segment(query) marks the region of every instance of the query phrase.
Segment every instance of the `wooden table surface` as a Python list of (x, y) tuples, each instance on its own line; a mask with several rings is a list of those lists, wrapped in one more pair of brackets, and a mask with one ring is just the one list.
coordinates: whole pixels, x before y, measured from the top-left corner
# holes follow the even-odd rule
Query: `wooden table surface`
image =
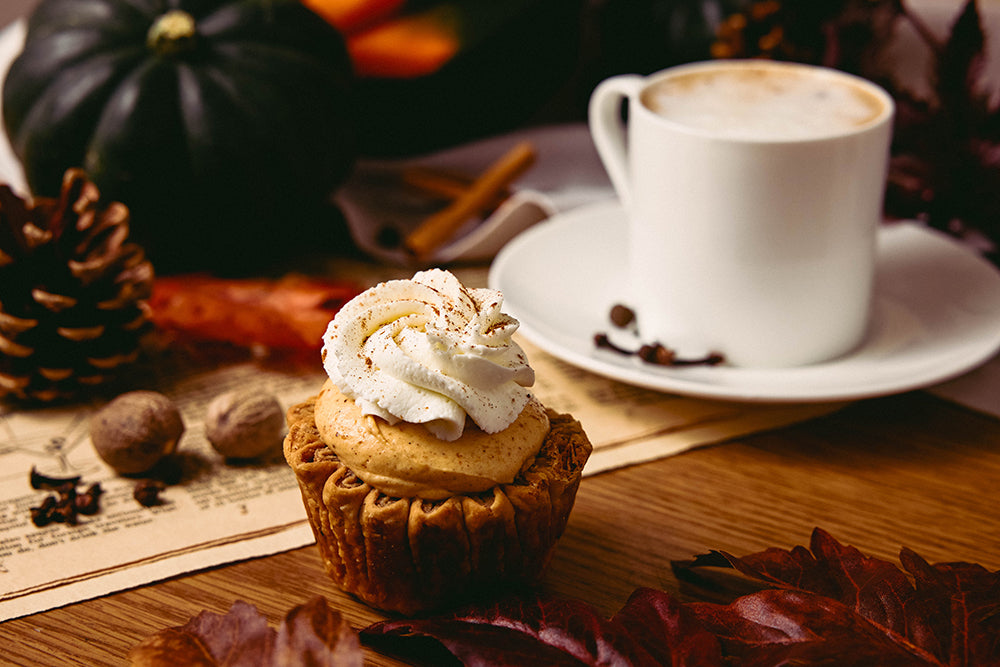
[[(1000, 477), (1000, 422), (921, 392), (858, 402), (835, 414), (795, 426), (584, 479), (571, 518), (542, 585), (551, 592), (588, 601), (609, 617), (621, 607), (634, 587), (648, 586), (678, 591), (668, 563), (716, 548), (742, 555), (773, 546), (807, 545), (812, 529), (817, 526), (870, 555), (896, 562), (901, 545), (910, 547), (932, 562), (963, 560), (1000, 570), (1000, 515), (993, 500)], [(149, 634), (184, 623), (204, 609), (224, 614), (237, 598), (253, 603), (275, 627), (290, 608), (323, 594), (357, 629), (383, 617), (340, 592), (325, 576), (315, 547), (306, 548), (217, 568), (0, 624), (0, 660), (25, 665), (122, 665), (129, 649)], [(393, 660), (368, 651), (368, 665), (397, 665)]]

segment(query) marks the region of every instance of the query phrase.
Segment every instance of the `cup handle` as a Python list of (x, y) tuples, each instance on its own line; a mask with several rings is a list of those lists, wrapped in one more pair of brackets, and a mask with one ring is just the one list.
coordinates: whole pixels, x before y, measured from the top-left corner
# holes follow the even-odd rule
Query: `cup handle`
[(630, 105), (637, 104), (639, 92), (644, 82), (640, 75), (618, 75), (602, 81), (595, 89), (590, 98), (589, 105), (589, 128), (598, 153), (623, 206), (628, 210), (631, 206), (631, 188), (628, 172), (626, 122), (621, 115), (621, 103), (627, 99)]

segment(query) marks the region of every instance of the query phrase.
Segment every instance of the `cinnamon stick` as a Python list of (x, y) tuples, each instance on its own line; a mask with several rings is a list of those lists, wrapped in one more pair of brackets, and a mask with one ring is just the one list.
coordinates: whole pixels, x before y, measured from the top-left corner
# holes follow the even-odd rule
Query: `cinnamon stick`
[(535, 150), (529, 142), (523, 142), (516, 145), (492, 164), (444, 209), (428, 217), (405, 238), (404, 245), (408, 251), (417, 257), (426, 257), (450, 239), (467, 219), (488, 209), (498, 194), (528, 169), (535, 161)]
[(454, 171), (423, 166), (412, 166), (404, 169), (401, 173), (401, 182), (405, 185), (437, 199), (448, 200), (453, 200), (458, 198), (466, 192), (473, 181), (475, 177)]
[[(474, 176), (459, 171), (421, 166), (413, 166), (402, 170), (400, 182), (412, 189), (439, 201), (446, 202), (454, 201), (465, 194), (474, 180)], [(489, 211), (496, 208), (511, 194), (509, 188), (505, 187), (498, 191), (483, 208), (482, 212)]]

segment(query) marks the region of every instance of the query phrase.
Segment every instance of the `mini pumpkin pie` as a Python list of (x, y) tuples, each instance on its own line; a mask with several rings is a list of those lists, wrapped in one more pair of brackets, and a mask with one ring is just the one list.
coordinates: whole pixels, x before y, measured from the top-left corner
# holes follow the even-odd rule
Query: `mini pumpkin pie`
[(591, 445), (577, 420), (544, 407), (529, 391), (535, 377), (521, 348), (511, 338), (519, 323), (501, 311), (502, 296), (494, 290), (466, 288), (447, 271), (434, 270), (418, 273), (410, 280), (387, 281), (359, 295), (340, 310), (324, 335), (323, 364), (330, 378), (317, 395), (287, 411), (289, 430), (284, 447), (286, 460), (297, 476), (307, 514), (328, 574), (340, 587), (378, 609), (408, 614), (432, 610), (497, 591), (535, 583), (541, 577), (568, 519)]

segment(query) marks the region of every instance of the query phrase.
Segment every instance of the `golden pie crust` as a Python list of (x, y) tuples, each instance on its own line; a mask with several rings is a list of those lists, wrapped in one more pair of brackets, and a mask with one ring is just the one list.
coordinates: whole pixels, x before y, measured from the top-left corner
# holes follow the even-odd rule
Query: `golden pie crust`
[(289, 432), (284, 443), (285, 458), (297, 477), (307, 514), (327, 572), (340, 587), (374, 607), (407, 615), (434, 610), (492, 592), (535, 583), (541, 576), (566, 525), (585, 464), (593, 448), (578, 421), (567, 415), (546, 410), (552, 426), (533, 463), (513, 483), (498, 485), (482, 493), (459, 495), (436, 501), (389, 497), (361, 480), (341, 462), (321, 438), (315, 422), (316, 396), (287, 410)]

